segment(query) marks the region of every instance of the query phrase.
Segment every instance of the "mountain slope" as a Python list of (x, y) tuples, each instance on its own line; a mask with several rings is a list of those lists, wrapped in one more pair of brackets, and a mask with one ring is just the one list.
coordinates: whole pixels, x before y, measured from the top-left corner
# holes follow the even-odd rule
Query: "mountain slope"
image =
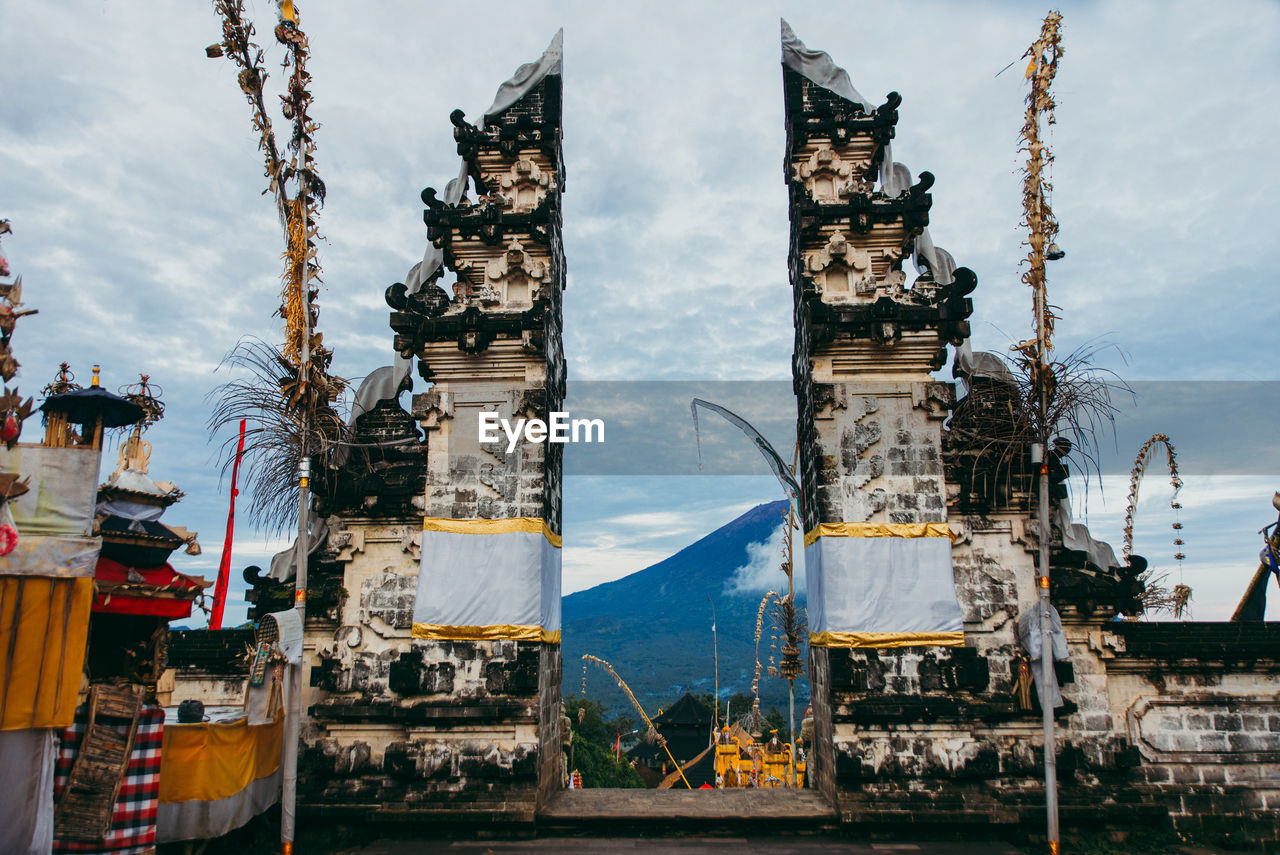
[[(771, 588), (785, 594), (786, 578), (780, 570), (781, 553), (768, 545), (781, 526), (786, 501), (760, 505), (665, 560), (623, 578), (564, 597), (562, 611), (565, 694), (582, 694), (582, 653), (591, 653), (610, 662), (631, 688), (651, 716), (660, 706), (674, 702), (686, 687), (695, 693), (711, 693), (715, 684), (710, 597), (715, 603), (718, 634), (721, 697), (750, 690), (755, 658), (754, 638), (756, 613), (765, 588), (758, 584), (747, 590), (735, 590), (735, 571), (748, 566)], [(587, 676), (587, 697), (603, 702), (614, 712), (630, 712), (630, 704), (606, 673), (592, 665)], [(762, 710), (774, 705), (786, 712), (787, 682), (761, 674)], [(768, 665), (771, 629), (766, 615), (760, 645), (761, 663)], [(797, 680), (797, 718), (802, 713), (808, 697), (808, 679)]]

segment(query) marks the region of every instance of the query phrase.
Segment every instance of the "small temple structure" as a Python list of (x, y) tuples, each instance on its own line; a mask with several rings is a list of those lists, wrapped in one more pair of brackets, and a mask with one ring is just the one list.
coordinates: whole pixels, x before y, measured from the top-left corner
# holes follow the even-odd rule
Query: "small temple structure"
[(703, 764), (710, 769), (702, 769), (700, 775), (694, 775), (690, 768), (709, 748), (714, 713), (686, 691), (680, 699), (651, 719), (657, 734), (665, 740), (665, 749), (647, 735), (624, 755), (634, 762), (637, 770), (647, 786), (658, 787), (663, 780), (675, 773), (671, 759), (680, 765), (691, 785), (695, 788), (714, 778), (714, 764)]

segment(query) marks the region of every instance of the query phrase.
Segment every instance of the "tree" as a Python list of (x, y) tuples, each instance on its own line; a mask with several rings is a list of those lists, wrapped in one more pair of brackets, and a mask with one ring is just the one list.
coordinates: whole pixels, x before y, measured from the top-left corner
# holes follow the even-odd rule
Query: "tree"
[(569, 696), (564, 703), (565, 713), (569, 718), (573, 732), (571, 747), (573, 768), (581, 773), (583, 786), (589, 788), (644, 788), (644, 782), (626, 759), (616, 759), (613, 750), (619, 736), (627, 734), (634, 730), (635, 720), (622, 714), (606, 721), (604, 706), (598, 702)]

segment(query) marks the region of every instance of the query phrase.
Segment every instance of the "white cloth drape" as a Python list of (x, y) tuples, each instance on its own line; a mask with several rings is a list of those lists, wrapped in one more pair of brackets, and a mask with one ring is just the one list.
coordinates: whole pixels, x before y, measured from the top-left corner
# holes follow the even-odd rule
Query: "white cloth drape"
[(880, 636), (889, 644), (910, 641), (911, 637), (961, 633), (963, 629), (962, 615), (955, 592), (951, 560), (951, 540), (946, 537), (819, 537), (805, 549), (810, 633), (822, 640), (825, 633), (838, 643), (841, 635)]
[[(428, 531), (423, 532), (421, 561), (413, 620), (415, 638), (511, 637), (556, 636), (560, 632), (561, 551), (542, 531)], [(489, 634), (474, 635), (474, 628), (494, 628)], [(458, 521), (484, 523), (491, 521)]]
[(0, 799), (0, 852), (22, 855), (49, 855), (53, 842), (53, 785), (55, 758), (54, 731), (51, 727), (0, 732), (0, 773), (9, 784), (4, 797)]

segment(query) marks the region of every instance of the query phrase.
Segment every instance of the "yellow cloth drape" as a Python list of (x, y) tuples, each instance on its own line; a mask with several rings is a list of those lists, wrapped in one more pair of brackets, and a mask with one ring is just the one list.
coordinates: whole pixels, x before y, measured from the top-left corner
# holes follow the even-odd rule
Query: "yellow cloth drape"
[(804, 545), (810, 546), (817, 541), (819, 537), (900, 537), (907, 538), (930, 537), (946, 537), (955, 541), (948, 524), (939, 522), (929, 523), (822, 523), (805, 534)]
[(500, 624), (476, 626), (445, 625), (415, 622), (412, 626), (412, 637), (418, 639), (445, 640), (503, 640), (536, 641), (559, 644), (561, 639), (560, 630), (548, 631), (539, 626), (529, 625)]
[(222, 723), (165, 724), (163, 734), (159, 802), (215, 801), (236, 795), (255, 781), (273, 774), (280, 768), (283, 733), (283, 716), (279, 716), (273, 723), (250, 726), (246, 720)]
[(917, 646), (964, 646), (964, 635), (962, 631), (892, 633), (888, 632), (841, 632), (826, 631), (810, 634), (810, 647), (870, 648), (883, 648)]
[(563, 545), (561, 536), (551, 531), (542, 518), (467, 519), (436, 518), (424, 518), (423, 530), (451, 533), (470, 534), (499, 534), (517, 532), (540, 533), (554, 546), (559, 548)]
[(86, 651), (89, 618), (93, 595), (93, 578), (62, 578), (2, 575), (0, 579), (0, 730), (70, 726), (73, 722)]

